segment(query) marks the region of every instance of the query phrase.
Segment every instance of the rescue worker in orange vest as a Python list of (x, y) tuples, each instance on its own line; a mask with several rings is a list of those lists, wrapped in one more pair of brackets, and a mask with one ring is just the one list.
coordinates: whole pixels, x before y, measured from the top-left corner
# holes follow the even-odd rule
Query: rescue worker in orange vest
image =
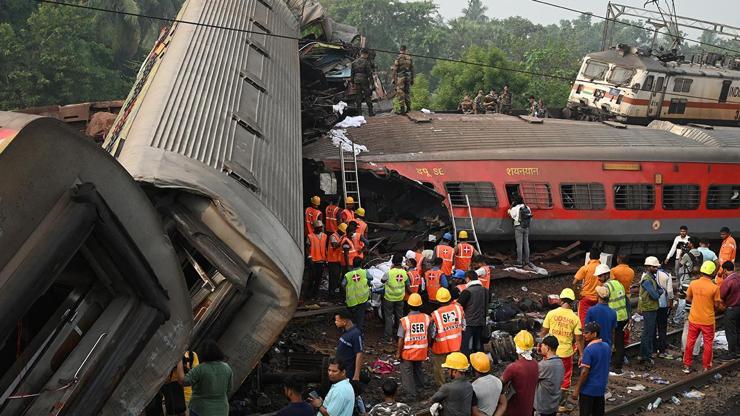
[(429, 341), (431, 337), (431, 320), (430, 316), (419, 311), (422, 305), (422, 298), (418, 293), (414, 293), (409, 296), (407, 304), (410, 311), (407, 316), (402, 318), (398, 329), (397, 359), (401, 361), (400, 369), (402, 386), (406, 393), (407, 399), (412, 402), (417, 401), (418, 394), (424, 387), (425, 382), (422, 364), (427, 360)]
[(366, 240), (368, 235), (367, 233), (368, 225), (364, 219), (366, 213), (364, 208), (360, 207), (354, 212), (354, 221), (357, 222), (357, 230)]
[(718, 255), (718, 263), (720, 267), (716, 277), (717, 285), (721, 285), (726, 273), (721, 266), (727, 261), (734, 262), (736, 257), (736, 251), (737, 249), (735, 240), (732, 236), (729, 227), (722, 227), (720, 231), (720, 236), (722, 239), (721, 246)]
[(342, 257), (340, 263), (342, 267), (342, 273), (345, 273), (351, 269), (354, 260), (357, 256), (357, 252), (354, 246), (350, 237), (350, 231), (349, 226), (345, 223), (343, 223), (338, 225), (338, 232), (342, 237), (340, 241), (340, 245), (342, 250)]
[(325, 210), (325, 226), (327, 233), (331, 234), (337, 232), (337, 216), (338, 218), (340, 208), (335, 203), (335, 197), (331, 196), (327, 198), (329, 203)]
[(342, 210), (338, 218), (338, 222), (347, 224), (354, 219), (354, 198), (350, 196), (345, 198), (345, 209)]
[(330, 297), (337, 297), (340, 286), (341, 275), (343, 274), (343, 265), (351, 264), (349, 258), (355, 259), (354, 250), (349, 239), (347, 239), (345, 233), (347, 228), (347, 224), (340, 224), (337, 231), (329, 237), (329, 243), (327, 255), (328, 259), (329, 281), (329, 293)]
[(441, 269), (443, 260), (440, 258), (435, 258), (432, 263), (432, 267), (424, 273), (424, 281), (428, 301), (426, 304), (427, 310), (430, 314), (438, 305), (436, 299), (438, 290), (441, 288), (448, 288), (448, 283), (447, 278)]
[(424, 279), (421, 275), (417, 270), (416, 260), (407, 258), (406, 261), (406, 266), (405, 266), (409, 280), (409, 290), (406, 294), (404, 300), (408, 300), (412, 294), (421, 294), (425, 289), (425, 283)]
[(442, 241), (435, 247), (434, 252), (434, 258), (441, 258), (443, 262), (441, 268), (444, 274), (448, 276), (452, 274), (453, 270), (453, 266), (454, 250), (449, 245), (452, 239), (452, 235), (449, 233), (445, 233), (443, 236)]
[(486, 264), (485, 258), (481, 255), (477, 255), (473, 257), (472, 265), (472, 269), (476, 271), (479, 280), (484, 287), (490, 291), (491, 267)]
[(367, 244), (368, 244), (368, 240), (362, 235), (358, 228), (358, 224), (356, 220), (351, 220), (347, 228), (347, 235), (350, 236), (351, 241), (356, 252), (356, 256), (364, 260), (365, 255), (364, 250)]
[(306, 251), (308, 254), (310, 280), (307, 298), (313, 298), (318, 294), (323, 276), (327, 263), (327, 256), (328, 236), (323, 231), (323, 224), (320, 220), (316, 220), (312, 225), (313, 233), (307, 234)]
[(322, 214), (321, 210), (319, 208), (320, 202), (320, 198), (317, 196), (313, 196), (310, 200), (311, 205), (306, 208), (305, 213), (305, 222), (306, 230), (305, 228), (306, 235), (314, 233), (313, 225), (316, 220), (321, 220)]
[(436, 299), (441, 306), (433, 312), (431, 325), (432, 329), (431, 335), (433, 340), (432, 349), (433, 354), (431, 358), (435, 382), (440, 386), (445, 382), (442, 366), (448, 354), (460, 351), (462, 343), (462, 335), (465, 328), (465, 318), (463, 308), (459, 304), (451, 303), (451, 293), (445, 288), (440, 288), (436, 294)]
[(458, 233), (458, 242), (454, 249), (453, 256), (454, 254), (454, 268), (465, 271), (469, 270), (473, 256), (479, 254), (472, 245), (467, 242), (468, 236), (467, 231), (463, 230)]

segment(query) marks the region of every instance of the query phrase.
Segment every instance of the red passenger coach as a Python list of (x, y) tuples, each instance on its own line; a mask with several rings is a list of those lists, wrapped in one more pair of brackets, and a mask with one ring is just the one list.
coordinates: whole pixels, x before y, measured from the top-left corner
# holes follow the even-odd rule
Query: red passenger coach
[[(396, 173), (432, 188), (453, 204), (454, 217), (468, 217), (465, 195), (469, 201), (480, 240), (511, 239), (512, 223), (506, 212), (514, 194), (521, 194), (534, 213), (530, 238), (544, 240), (640, 241), (672, 239), (681, 224), (689, 226), (691, 235), (716, 237), (721, 226), (740, 229), (740, 129), (729, 127), (701, 128), (656, 121), (649, 127), (552, 119), (543, 120), (497, 115), (434, 115), (426, 117), (383, 116), (370, 119), (367, 125), (347, 131), (347, 137), (369, 149), (359, 156), (360, 166), (380, 174)], [(337, 168), (338, 150), (327, 143), (320, 142), (304, 147), (304, 157), (322, 160), (329, 169)]]

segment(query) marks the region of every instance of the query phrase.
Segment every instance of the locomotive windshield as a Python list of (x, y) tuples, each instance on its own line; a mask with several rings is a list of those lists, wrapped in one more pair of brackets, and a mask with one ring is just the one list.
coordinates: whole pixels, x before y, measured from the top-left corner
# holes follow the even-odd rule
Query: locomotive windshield
[(594, 80), (603, 80), (606, 72), (609, 69), (608, 64), (592, 60), (587, 63), (583, 73), (585, 77)]
[(635, 70), (633, 69), (615, 66), (611, 72), (609, 76), (608, 81), (615, 84), (628, 84), (635, 74)]

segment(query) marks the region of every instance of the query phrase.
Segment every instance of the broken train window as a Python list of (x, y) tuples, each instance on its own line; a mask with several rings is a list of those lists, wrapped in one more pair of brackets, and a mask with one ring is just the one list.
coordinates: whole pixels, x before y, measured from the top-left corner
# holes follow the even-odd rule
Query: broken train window
[(498, 200), (494, 185), (489, 182), (446, 182), (444, 185), (447, 192), (450, 196), (453, 206), (466, 206), (466, 194), (471, 207), (475, 207), (498, 208)]
[(710, 185), (707, 194), (707, 209), (736, 209), (740, 208), (740, 185), (734, 184), (736, 185)]

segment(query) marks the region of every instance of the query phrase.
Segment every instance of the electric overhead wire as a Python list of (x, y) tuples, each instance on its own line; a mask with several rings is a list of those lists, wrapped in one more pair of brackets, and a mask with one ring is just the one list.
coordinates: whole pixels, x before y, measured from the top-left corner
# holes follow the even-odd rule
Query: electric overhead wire
[[(284, 39), (300, 41), (304, 39), (293, 36), (270, 33), (255, 30), (243, 29), (166, 17), (148, 15), (109, 9), (79, 4), (48, 0), (34, 0), (35, 2), (76, 8), (140, 18), (151, 19), (159, 21), (204, 27), (213, 29), (226, 30), (242, 33), (253, 34)], [(619, 86), (612, 84), (586, 79), (572, 78), (526, 70), (458, 59), (407, 52), (409, 56), (418, 58), (477, 66), (511, 72), (552, 79), (569, 83), (584, 82), (614, 88)], [(704, 100), (716, 100), (712, 98), (671, 92), (670, 95), (675, 97), (694, 98)], [(366, 49), (393, 55), (399, 52), (368, 47)], [(336, 46), (347, 46), (342, 43), (318, 42), (324, 44)], [(539, 0), (531, 0), (536, 2), (553, 5)], [(576, 11), (585, 14), (591, 13)]]
[[(584, 11), (553, 3), (542, 0), (530, 0), (533, 2), (546, 5), (580, 14), (598, 18), (604, 20), (611, 21), (617, 24), (633, 27), (641, 29), (662, 35), (673, 36), (670, 32), (664, 32), (654, 29), (625, 21), (621, 21), (615, 18), (613, 19), (590, 12)], [(736, 54), (740, 54), (740, 51), (690, 38), (683, 38), (684, 40), (711, 47), (732, 52)]]

